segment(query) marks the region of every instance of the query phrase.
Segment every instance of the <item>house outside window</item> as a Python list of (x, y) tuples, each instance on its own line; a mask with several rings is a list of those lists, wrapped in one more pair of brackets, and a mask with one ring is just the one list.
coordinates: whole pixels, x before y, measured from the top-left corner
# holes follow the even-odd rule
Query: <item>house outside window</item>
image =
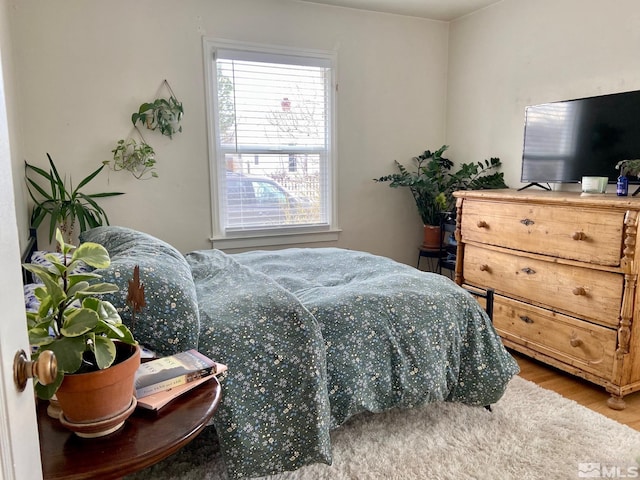
[(283, 244), (337, 239), (337, 225), (335, 211), (334, 153), (335, 135), (335, 53), (265, 46), (205, 38), (204, 43), (209, 131), (214, 246), (221, 248)]

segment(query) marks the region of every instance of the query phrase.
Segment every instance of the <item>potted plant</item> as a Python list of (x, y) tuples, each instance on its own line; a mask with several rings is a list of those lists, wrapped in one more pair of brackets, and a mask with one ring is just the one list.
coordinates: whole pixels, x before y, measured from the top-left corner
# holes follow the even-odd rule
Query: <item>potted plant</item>
[(72, 273), (80, 262), (95, 268), (107, 268), (110, 263), (109, 254), (103, 246), (90, 242), (83, 243), (77, 248), (65, 242), (58, 228), (55, 235), (60, 249), (60, 255), (50, 253), (45, 257), (52, 265), (24, 264), (24, 268), (40, 279), (43, 284), (34, 290), (40, 303), (37, 312), (27, 312), (27, 324), (30, 343), (34, 349), (32, 356), (34, 361), (45, 351), (53, 352), (57, 360), (58, 372), (55, 381), (47, 386), (35, 381), (35, 392), (41, 399), (49, 399), (55, 394), (62, 410), (60, 417), (63, 424), (81, 436), (95, 436), (107, 434), (119, 428), (135, 408), (134, 377), (140, 362), (140, 350), (130, 331), (123, 323), (115, 307), (110, 303), (99, 298), (102, 294), (117, 292), (118, 286), (108, 283), (96, 283), (102, 276), (91, 272)]
[(133, 137), (126, 140), (122, 139), (117, 142), (116, 148), (112, 150), (113, 156), (111, 161), (107, 160), (103, 162), (115, 171), (125, 170), (130, 172), (135, 178), (140, 180), (153, 178), (157, 178), (158, 174), (155, 170), (155, 150), (143, 140), (139, 144)]
[(173, 134), (183, 131), (180, 122), (184, 113), (182, 103), (177, 100), (172, 94), (168, 100), (164, 98), (159, 98), (150, 103), (143, 103), (139, 108), (138, 112), (133, 113), (131, 119), (134, 127), (138, 121), (151, 130), (159, 129), (162, 134), (171, 138)]
[(640, 159), (626, 159), (619, 161), (616, 165), (616, 169), (620, 170), (621, 175), (628, 176), (636, 176), (640, 175)]
[[(81, 232), (94, 227), (109, 223), (106, 212), (97, 203), (95, 199), (121, 195), (123, 192), (114, 192), (87, 194), (80, 191), (104, 169), (104, 164), (87, 176), (74, 189), (70, 177), (68, 184), (65, 176), (64, 180), (60, 175), (51, 157), (47, 152), (50, 168), (48, 172), (40, 168), (25, 162), (25, 174), (28, 192), (35, 205), (31, 217), (31, 224), (32, 228), (38, 228), (46, 217), (50, 216), (49, 233), (49, 243), (53, 240), (55, 229), (60, 228), (65, 234), (69, 242), (73, 237), (76, 219), (79, 224)], [(34, 175), (42, 181), (42, 185), (29, 175)]]
[(448, 145), (444, 145), (434, 152), (427, 150), (412, 159), (416, 168), (412, 172), (396, 160), (395, 164), (399, 172), (374, 179), (377, 182), (388, 182), (391, 188), (408, 187), (412, 194), (425, 228), (425, 238), (422, 247), (434, 249), (439, 248), (441, 239), (440, 223), (444, 214), (453, 211), (455, 201), (452, 194), (455, 190), (498, 188), (506, 188), (502, 172), (488, 173), (502, 166), (499, 158), (492, 158), (483, 162), (462, 164), (456, 171), (451, 172), (454, 165), (452, 161), (443, 157), (444, 152), (448, 149)]

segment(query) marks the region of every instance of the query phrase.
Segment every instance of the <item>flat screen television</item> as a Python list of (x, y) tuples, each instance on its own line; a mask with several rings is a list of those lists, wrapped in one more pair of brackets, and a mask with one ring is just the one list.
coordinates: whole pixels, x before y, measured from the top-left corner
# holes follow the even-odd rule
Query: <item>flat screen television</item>
[[(571, 183), (580, 182), (583, 176), (607, 176), (610, 183), (615, 183), (620, 173), (614, 166), (622, 159), (640, 159), (640, 91), (627, 92), (534, 105), (526, 108), (521, 181), (528, 184), (550, 183)], [(630, 183), (639, 183), (638, 178), (630, 178)]]

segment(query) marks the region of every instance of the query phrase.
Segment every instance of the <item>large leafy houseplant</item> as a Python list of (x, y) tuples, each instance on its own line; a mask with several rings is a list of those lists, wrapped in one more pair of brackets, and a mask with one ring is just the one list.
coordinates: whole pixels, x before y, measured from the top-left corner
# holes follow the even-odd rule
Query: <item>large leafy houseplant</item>
[(57, 359), (58, 371), (56, 380), (50, 385), (35, 384), (36, 394), (41, 398), (50, 399), (63, 382), (65, 374), (81, 373), (105, 369), (111, 366), (117, 357), (115, 340), (132, 345), (137, 344), (129, 329), (123, 324), (115, 307), (111, 303), (99, 299), (100, 295), (119, 291), (115, 284), (98, 282), (100, 275), (92, 272), (72, 273), (81, 262), (93, 268), (107, 268), (110, 264), (110, 256), (102, 245), (90, 242), (83, 243), (78, 248), (64, 242), (61, 232), (57, 228), (56, 236), (61, 256), (51, 253), (44, 256), (52, 265), (24, 264), (24, 268), (40, 279), (43, 284), (35, 289), (35, 294), (40, 303), (36, 312), (27, 312), (27, 324), (30, 344), (36, 349), (32, 355), (34, 361), (43, 351), (51, 350)]
[(81, 180), (74, 189), (71, 179), (61, 177), (50, 155), (47, 153), (50, 168), (48, 172), (45, 170), (25, 162), (25, 175), (29, 194), (35, 205), (31, 217), (31, 226), (37, 229), (47, 216), (50, 218), (49, 229), (49, 243), (53, 240), (56, 228), (60, 228), (66, 235), (69, 241), (73, 236), (76, 220), (79, 224), (81, 232), (101, 225), (109, 223), (107, 215), (103, 208), (98, 205), (96, 199), (120, 195), (124, 192), (111, 192), (87, 194), (81, 190), (103, 170), (104, 164)]
[(410, 190), (424, 225), (440, 226), (442, 214), (453, 210), (455, 203), (453, 192), (457, 190), (500, 188), (507, 188), (503, 173), (495, 171), (501, 166), (500, 158), (492, 158), (483, 162), (465, 163), (452, 173), (454, 162), (442, 156), (447, 149), (448, 145), (444, 145), (434, 152), (427, 150), (412, 159), (415, 169), (411, 171), (399, 162), (394, 161), (399, 172), (374, 179), (377, 182), (388, 182), (391, 188), (406, 187)]

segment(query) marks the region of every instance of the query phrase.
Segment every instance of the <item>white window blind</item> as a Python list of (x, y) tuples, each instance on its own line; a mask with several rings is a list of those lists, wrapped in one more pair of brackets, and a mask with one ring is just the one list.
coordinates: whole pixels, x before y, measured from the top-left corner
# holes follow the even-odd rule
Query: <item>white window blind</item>
[(220, 232), (223, 236), (308, 230), (318, 232), (332, 225), (332, 143), (333, 69), (331, 56), (292, 51), (283, 52), (272, 49), (214, 47), (212, 75), (213, 124), (215, 147), (214, 206)]

